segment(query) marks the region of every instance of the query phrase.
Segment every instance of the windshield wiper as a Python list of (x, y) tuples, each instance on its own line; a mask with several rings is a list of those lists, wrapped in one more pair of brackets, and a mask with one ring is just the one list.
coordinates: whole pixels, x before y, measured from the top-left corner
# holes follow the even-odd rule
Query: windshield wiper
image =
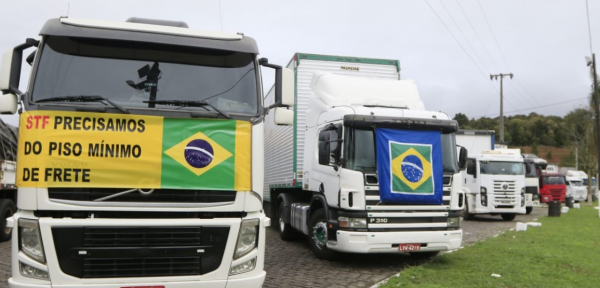
[(101, 102), (105, 101), (122, 112), (126, 114), (130, 114), (128, 110), (116, 103), (109, 99), (96, 95), (79, 95), (75, 96), (64, 96), (52, 97), (35, 101), (35, 103), (52, 102), (58, 102), (62, 101), (67, 102)]
[(231, 120), (231, 116), (227, 113), (217, 108), (213, 105), (203, 100), (203, 101), (180, 100), (150, 100), (148, 101), (142, 101), (145, 103), (152, 103), (160, 105), (166, 105), (186, 107), (203, 107), (208, 106), (218, 113)]

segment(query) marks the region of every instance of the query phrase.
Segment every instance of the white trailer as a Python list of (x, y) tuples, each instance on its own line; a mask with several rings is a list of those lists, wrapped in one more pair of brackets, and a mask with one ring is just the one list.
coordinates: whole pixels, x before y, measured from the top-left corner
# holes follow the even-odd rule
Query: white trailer
[(468, 150), (469, 158), (467, 162), (467, 169), (463, 173), (464, 181), (463, 190), (466, 196), (466, 204), (463, 210), (463, 219), (469, 219), (476, 214), (500, 214), (504, 220), (510, 221), (514, 219), (517, 214), (526, 214), (525, 199), (525, 170), (524, 161), (519, 149), (501, 149), (493, 150), (487, 147), (494, 147), (494, 131), (470, 130), (460, 130), (456, 136), (457, 145), (464, 147)]
[[(188, 28), (184, 22), (131, 18), (124, 22), (61, 18), (48, 20), (41, 30), (39, 40), (31, 39), (4, 53), (0, 75), (0, 113), (16, 113), (18, 104), (26, 111), (20, 111), (19, 145), (17, 166), (18, 210), (9, 220), (8, 227), (13, 227), (10, 287), (103, 287), (262, 287), (265, 277), (265, 227), (271, 225), (263, 210), (261, 194), (264, 176), (264, 116), (268, 109), (292, 104), (292, 72), (258, 57), (256, 40), (242, 34), (206, 31)], [(276, 100), (267, 109), (263, 104), (261, 66), (275, 69)], [(18, 90), (24, 49), (37, 48), (26, 61), (33, 66), (26, 94)]]
[[(290, 240), (300, 233), (308, 236), (311, 249), (318, 258), (331, 259), (338, 252), (363, 253), (391, 253), (406, 252), (433, 255), (440, 251), (459, 248), (462, 240), (459, 218), (462, 203), (461, 182), (454, 139), (457, 123), (443, 113), (425, 110), (413, 80), (399, 80), (399, 64), (397, 60), (376, 59), (296, 53), (288, 65), (295, 73), (295, 104), (291, 110), (278, 109), (275, 114), (267, 117), (265, 127), (266, 150), (264, 200), (268, 214), (278, 221), (277, 227), (283, 240)], [(376, 130), (382, 128), (418, 132), (433, 131), (439, 141), (443, 161), (435, 161), (435, 170), (441, 172), (439, 179), (439, 203), (431, 204), (383, 200), (385, 181), (381, 182), (385, 168), (378, 164), (377, 154), (386, 155), (384, 149), (376, 148)], [(289, 126), (276, 126), (272, 119), (287, 118)], [(272, 93), (268, 93), (266, 103), (273, 101)], [(427, 193), (434, 193), (433, 187)]]

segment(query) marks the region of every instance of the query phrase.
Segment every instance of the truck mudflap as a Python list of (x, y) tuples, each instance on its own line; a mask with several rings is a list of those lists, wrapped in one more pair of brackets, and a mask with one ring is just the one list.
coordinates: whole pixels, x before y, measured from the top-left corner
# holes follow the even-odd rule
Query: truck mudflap
[(463, 234), (462, 230), (440, 231), (406, 232), (370, 232), (348, 231), (337, 231), (337, 241), (329, 241), (326, 246), (332, 250), (340, 252), (359, 253), (390, 253), (409, 252), (407, 251), (400, 251), (401, 244), (419, 244), (419, 251), (425, 252), (430, 251), (443, 251), (457, 249), (461, 247)]

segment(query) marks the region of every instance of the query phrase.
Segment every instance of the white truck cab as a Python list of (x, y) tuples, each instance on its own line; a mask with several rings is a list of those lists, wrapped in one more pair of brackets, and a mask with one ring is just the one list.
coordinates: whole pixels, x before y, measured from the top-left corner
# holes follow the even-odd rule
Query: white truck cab
[(466, 195), (466, 207), (463, 211), (463, 216), (466, 220), (474, 215), (472, 214), (500, 214), (504, 220), (510, 221), (514, 219), (517, 214), (526, 214), (525, 201), (525, 170), (523, 158), (518, 149), (500, 149), (498, 150), (485, 150), (478, 154), (469, 157), (467, 164), (467, 168), (463, 173), (464, 181), (463, 190)]

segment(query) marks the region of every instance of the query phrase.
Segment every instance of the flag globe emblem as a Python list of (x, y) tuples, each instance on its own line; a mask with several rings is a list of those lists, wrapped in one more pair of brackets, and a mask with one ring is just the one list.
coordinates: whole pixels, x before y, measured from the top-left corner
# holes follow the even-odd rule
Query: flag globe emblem
[(418, 183), (422, 178), (424, 174), (423, 165), (422, 161), (417, 156), (413, 155), (407, 155), (403, 160), (401, 166), (402, 173), (407, 180), (414, 183)]
[(207, 141), (200, 139), (196, 139), (189, 142), (186, 146), (184, 150), (184, 156), (187, 163), (191, 166), (195, 168), (203, 168), (209, 165), (212, 161), (214, 157), (214, 151), (212, 146)]
[[(392, 146), (399, 149), (393, 149), (396, 153), (392, 153), (391, 170), (392, 174), (397, 181), (393, 180), (392, 183), (392, 191), (403, 192), (417, 192), (422, 193), (421, 190), (428, 193), (432, 191), (433, 187), (430, 179), (432, 179), (432, 163), (427, 159), (431, 157), (424, 157), (423, 154), (428, 155), (430, 154), (430, 148), (424, 145), (416, 145), (418, 144), (407, 145), (391, 142)], [(422, 185), (429, 182), (431, 184)]]

